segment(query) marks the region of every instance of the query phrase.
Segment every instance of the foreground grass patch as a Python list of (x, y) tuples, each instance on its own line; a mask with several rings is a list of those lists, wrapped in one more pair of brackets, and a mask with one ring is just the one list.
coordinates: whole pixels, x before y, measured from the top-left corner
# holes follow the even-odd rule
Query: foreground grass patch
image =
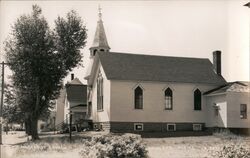
[(34, 142), (28, 142), (17, 146), (16, 154), (18, 158), (29, 157), (37, 158), (44, 157), (50, 158), (51, 156), (54, 158), (55, 156), (62, 157), (69, 157), (80, 158), (96, 158), (94, 157), (102, 158), (107, 157), (114, 158), (112, 157), (121, 158), (143, 158), (147, 157), (147, 153), (146, 146), (142, 142), (142, 138), (138, 135), (130, 134), (118, 135), (110, 134), (105, 135), (90, 137), (73, 137), (72, 141), (69, 141), (68, 137), (53, 138), (47, 137), (49, 138), (39, 140)]

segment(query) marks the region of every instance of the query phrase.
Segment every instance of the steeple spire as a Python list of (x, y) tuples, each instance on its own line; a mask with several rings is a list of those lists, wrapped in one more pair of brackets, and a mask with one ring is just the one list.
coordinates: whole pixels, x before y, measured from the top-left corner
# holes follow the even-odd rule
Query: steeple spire
[(90, 48), (91, 53), (91, 57), (95, 56), (96, 51), (100, 51), (107, 52), (111, 49), (110, 48), (108, 44), (105, 32), (103, 23), (102, 18), (101, 8), (99, 4), (98, 10), (98, 14), (99, 20), (98, 20), (95, 34), (93, 43), (91, 47)]

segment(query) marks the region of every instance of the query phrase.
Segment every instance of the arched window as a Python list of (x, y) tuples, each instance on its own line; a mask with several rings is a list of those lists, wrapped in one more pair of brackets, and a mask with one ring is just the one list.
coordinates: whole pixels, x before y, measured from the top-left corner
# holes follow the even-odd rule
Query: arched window
[(142, 88), (138, 86), (134, 91), (134, 99), (135, 109), (143, 109), (143, 92)]
[(201, 110), (201, 91), (198, 89), (197, 88), (194, 92), (194, 110)]
[(174, 109), (173, 108), (173, 93), (171, 89), (169, 88), (168, 87), (165, 91), (165, 109), (170, 110)]
[(103, 110), (103, 79), (101, 73), (99, 73), (97, 80), (97, 110)]

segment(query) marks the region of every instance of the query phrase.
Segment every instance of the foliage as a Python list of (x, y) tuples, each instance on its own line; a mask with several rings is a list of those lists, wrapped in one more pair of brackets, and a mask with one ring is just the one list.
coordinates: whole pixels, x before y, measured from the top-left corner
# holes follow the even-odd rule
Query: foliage
[(15, 88), (11, 85), (9, 84), (5, 84), (4, 87), (5, 90), (4, 91), (5, 96), (4, 100), (3, 111), (3, 117), (7, 124), (10, 123), (23, 123), (24, 121), (24, 114), (20, 109), (17, 104), (17, 97), (16, 99), (17, 92)]
[(36, 153), (53, 152), (65, 152), (76, 149), (79, 151), (79, 156), (86, 158), (115, 158), (144, 158), (148, 157), (146, 148), (142, 141), (141, 137), (137, 135), (130, 134), (120, 135), (122, 136), (108, 134), (110, 135), (106, 135), (82, 138), (82, 137), (75, 136), (72, 141), (69, 141), (68, 137), (62, 137), (43, 139), (37, 141), (25, 143), (19, 146), (18, 145), (17, 154), (23, 155), (28, 154), (28, 155)]
[(246, 148), (243, 144), (227, 144), (229, 145), (225, 145), (221, 151), (217, 152), (217, 156), (221, 158), (249, 158), (250, 156), (250, 150)]
[(10, 38), (6, 40), (5, 45), (6, 58), (13, 73), (12, 79), (14, 86), (19, 93), (16, 95), (17, 101), (21, 111), (24, 112), (26, 125), (30, 132), (33, 139), (38, 139), (37, 128), (37, 121), (46, 114), (53, 102), (52, 101), (57, 98), (64, 77), (75, 67), (81, 63), (82, 55), (79, 50), (85, 46), (87, 36), (86, 33), (86, 29), (80, 17), (79, 17), (74, 10), (68, 13), (66, 19), (59, 17), (55, 22), (56, 26), (54, 30), (50, 30), (49, 26), (45, 18), (41, 15), (42, 11), (40, 7), (36, 5), (33, 5), (33, 12), (29, 15), (22, 15), (14, 24)]
[(145, 146), (142, 142), (141, 138), (137, 135), (125, 134), (126, 135), (119, 136), (115, 136), (109, 135), (105, 136), (95, 137), (90, 141), (86, 141), (85, 145), (82, 149), (80, 153), (80, 155), (84, 158), (90, 158), (94, 157), (101, 158), (108, 158), (106, 157), (114, 158), (112, 157), (121, 158), (140, 158), (147, 157), (147, 151)]

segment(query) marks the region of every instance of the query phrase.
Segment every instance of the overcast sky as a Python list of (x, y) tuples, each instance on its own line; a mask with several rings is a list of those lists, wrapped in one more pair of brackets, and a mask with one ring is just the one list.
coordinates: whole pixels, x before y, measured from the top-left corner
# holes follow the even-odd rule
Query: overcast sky
[(79, 68), (75, 70), (75, 76), (85, 83), (83, 79), (88, 62), (89, 51), (94, 35), (98, 18), (98, 4), (100, 4), (102, 9), (104, 25), (108, 41), (112, 51), (115, 52), (172, 56), (208, 58), (212, 61), (212, 51), (217, 50), (222, 50), (222, 73), (227, 81), (244, 80), (249, 80), (249, 48), (250, 26), (249, 22), (250, 18), (250, 8), (242, 6), (249, 1), (243, 0), (190, 0), (186, 1), (176, 0), (170, 0), (166, 1), (159, 1), (155, 2), (147, 1), (0, 1), (0, 28), (1, 56), (3, 53), (3, 42), (11, 31), (11, 26), (18, 17), (23, 14), (30, 13), (32, 9), (32, 4), (37, 4), (41, 6), (43, 14), (48, 21), (52, 29), (54, 26), (54, 21), (58, 15), (65, 16), (67, 12), (73, 9), (77, 11), (84, 21), (88, 30), (88, 42), (86, 46), (82, 51), (84, 55), (84, 68)]

